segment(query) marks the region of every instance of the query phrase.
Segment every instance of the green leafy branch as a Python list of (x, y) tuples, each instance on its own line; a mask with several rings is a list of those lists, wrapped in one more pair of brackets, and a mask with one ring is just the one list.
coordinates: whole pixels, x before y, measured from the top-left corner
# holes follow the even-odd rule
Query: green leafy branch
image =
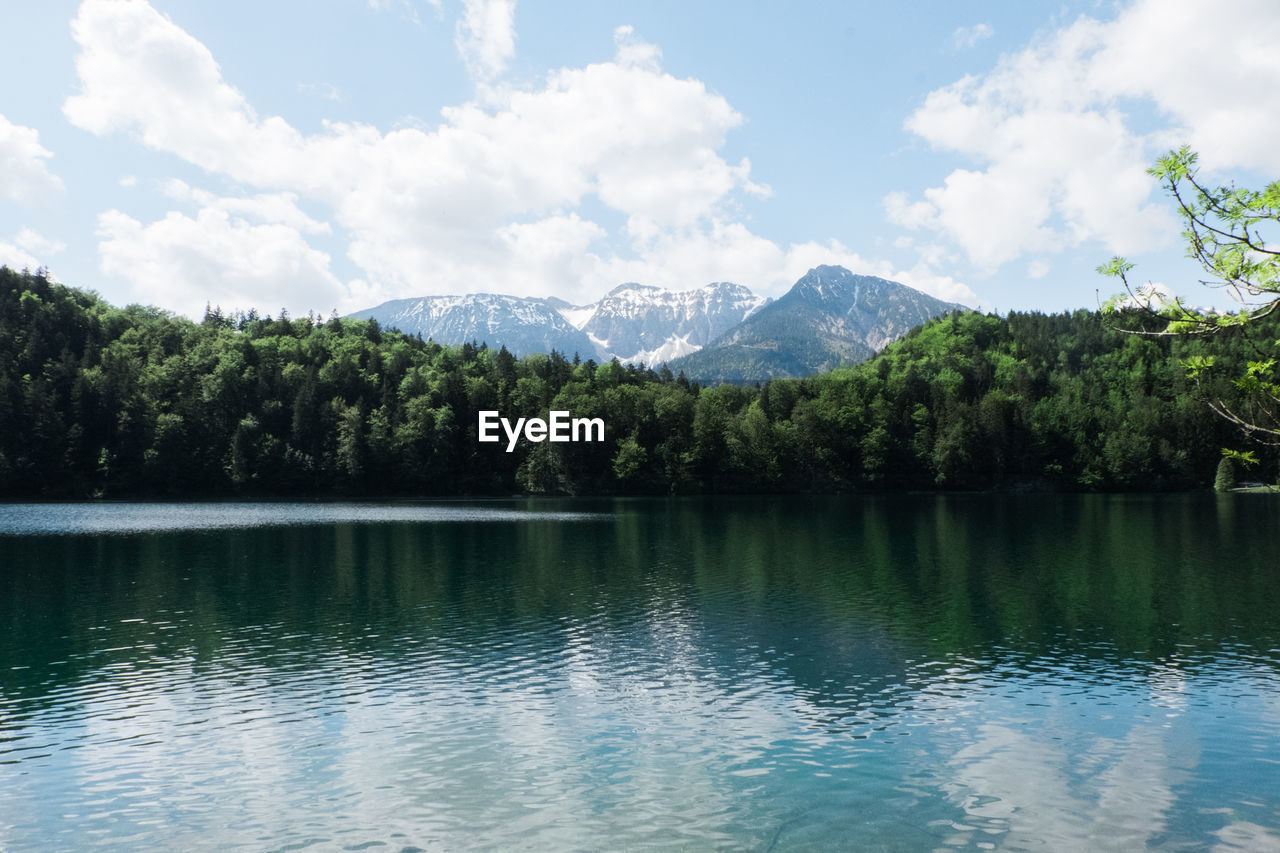
[[(1101, 309), (1110, 315), (1131, 307), (1158, 321), (1154, 327), (1126, 328), (1121, 331), (1145, 335), (1206, 335), (1245, 328), (1280, 308), (1280, 251), (1268, 244), (1260, 227), (1280, 225), (1280, 181), (1272, 182), (1260, 191), (1229, 185), (1213, 187), (1199, 178), (1197, 154), (1186, 145), (1159, 158), (1148, 173), (1157, 178), (1179, 207), (1188, 254), (1214, 277), (1199, 283), (1212, 288), (1227, 289), (1240, 308), (1227, 314), (1186, 305), (1180, 297), (1158, 301), (1151, 290), (1135, 289), (1128, 278), (1135, 265), (1118, 255), (1096, 268), (1100, 274), (1119, 279), (1125, 292), (1112, 297)], [(1209, 400), (1210, 407), (1258, 442), (1280, 445), (1280, 386), (1274, 381), (1277, 360), (1255, 346), (1259, 360), (1249, 362), (1245, 373), (1233, 383), (1246, 394), (1248, 412), (1235, 410), (1219, 398)], [(1184, 368), (1203, 392), (1203, 382), (1213, 364), (1212, 358), (1196, 357), (1183, 362)]]

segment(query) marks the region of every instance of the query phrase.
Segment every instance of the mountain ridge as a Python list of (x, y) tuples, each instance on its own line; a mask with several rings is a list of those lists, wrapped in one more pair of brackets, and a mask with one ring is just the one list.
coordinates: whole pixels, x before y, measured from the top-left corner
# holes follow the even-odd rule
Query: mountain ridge
[(355, 319), (376, 319), (381, 325), (410, 334), (418, 333), (442, 343), (457, 344), (473, 341), (488, 343), (492, 347), (504, 346), (517, 355), (556, 350), (565, 353), (577, 352), (594, 355), (596, 350), (589, 337), (570, 322), (544, 298), (511, 296), (506, 294), (470, 293), (471, 294), (413, 297), (393, 300), (346, 315)]
[(866, 360), (889, 343), (935, 316), (969, 308), (957, 303), (946, 302), (897, 282), (873, 276), (855, 274), (840, 266), (821, 265), (810, 270), (789, 291), (699, 351), (671, 362), (669, 366), (701, 381), (744, 382), (786, 376), (802, 376), (826, 371), (843, 364)]
[(554, 350), (604, 361), (614, 358), (628, 363), (666, 364), (696, 380), (738, 382), (807, 374), (865, 358), (933, 316), (967, 308), (931, 297), (905, 285), (877, 277), (857, 275), (840, 266), (818, 266), (807, 272), (785, 295), (773, 300), (732, 282), (719, 281), (681, 291), (633, 282), (620, 283), (595, 302), (577, 306), (557, 297), (524, 297), (482, 293), (401, 298), (347, 315), (357, 319), (376, 319), (384, 326), (449, 344), (473, 342), (506, 347), (517, 356)]

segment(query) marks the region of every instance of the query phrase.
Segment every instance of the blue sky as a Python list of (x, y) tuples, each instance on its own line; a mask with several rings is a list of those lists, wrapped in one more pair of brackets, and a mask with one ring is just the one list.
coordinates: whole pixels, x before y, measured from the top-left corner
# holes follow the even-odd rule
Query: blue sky
[(1198, 148), (1209, 176), (1254, 185), (1280, 176), (1280, 4), (1242, 0), (1227, 15), (1207, 16), (1197, 0), (1062, 3), (990, 2), (775, 4), (502, 0), (53, 1), (8, 5), (0, 16), (9, 38), (0, 60), (0, 263), (47, 266), (62, 281), (95, 289), (115, 303), (139, 301), (198, 316), (206, 303), (268, 311), (353, 310), (400, 296), (485, 290), (590, 301), (623, 280), (686, 288), (728, 279), (777, 296), (814, 264), (837, 263), (983, 308), (1059, 310), (1093, 306), (1114, 287), (1093, 269), (1117, 251), (1138, 262), (1138, 274), (1202, 302), (1223, 302), (1196, 284), (1200, 271), (1183, 253), (1171, 205), (1144, 170), (1161, 151), (1187, 142)]

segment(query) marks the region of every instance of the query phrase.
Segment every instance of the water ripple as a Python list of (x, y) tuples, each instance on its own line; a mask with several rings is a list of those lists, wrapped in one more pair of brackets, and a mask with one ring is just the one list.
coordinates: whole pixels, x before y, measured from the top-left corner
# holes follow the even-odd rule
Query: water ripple
[[(658, 503), (650, 514), (630, 508), (593, 525), (357, 525), (350, 537), (269, 527), (217, 536), (178, 533), (5, 542), (0, 631), (0, 849), (421, 850), (1097, 848), (1265, 849), (1280, 837), (1280, 669), (1271, 581), (1259, 581), (1258, 608), (1199, 602), (1180, 615), (1177, 633), (1154, 619), (1147, 634), (1108, 628), (1108, 611), (1081, 625), (1065, 605), (1045, 619), (1039, 581), (996, 616), (970, 607), (986, 577), (968, 573), (962, 585), (920, 581), (936, 568), (935, 558), (883, 563), (838, 538), (827, 549), (820, 537), (832, 517), (681, 516)], [(1133, 577), (1084, 565), (1079, 576), (1111, 589)], [(1177, 582), (1203, 589), (1185, 567)]]

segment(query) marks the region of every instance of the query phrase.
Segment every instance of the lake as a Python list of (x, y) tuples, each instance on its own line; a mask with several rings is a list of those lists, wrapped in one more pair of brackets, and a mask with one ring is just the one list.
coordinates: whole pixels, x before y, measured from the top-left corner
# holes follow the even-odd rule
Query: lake
[(581, 850), (1280, 849), (1280, 502), (1268, 496), (905, 495), (810, 499), (524, 500), (429, 503), (0, 504), (0, 850)]

